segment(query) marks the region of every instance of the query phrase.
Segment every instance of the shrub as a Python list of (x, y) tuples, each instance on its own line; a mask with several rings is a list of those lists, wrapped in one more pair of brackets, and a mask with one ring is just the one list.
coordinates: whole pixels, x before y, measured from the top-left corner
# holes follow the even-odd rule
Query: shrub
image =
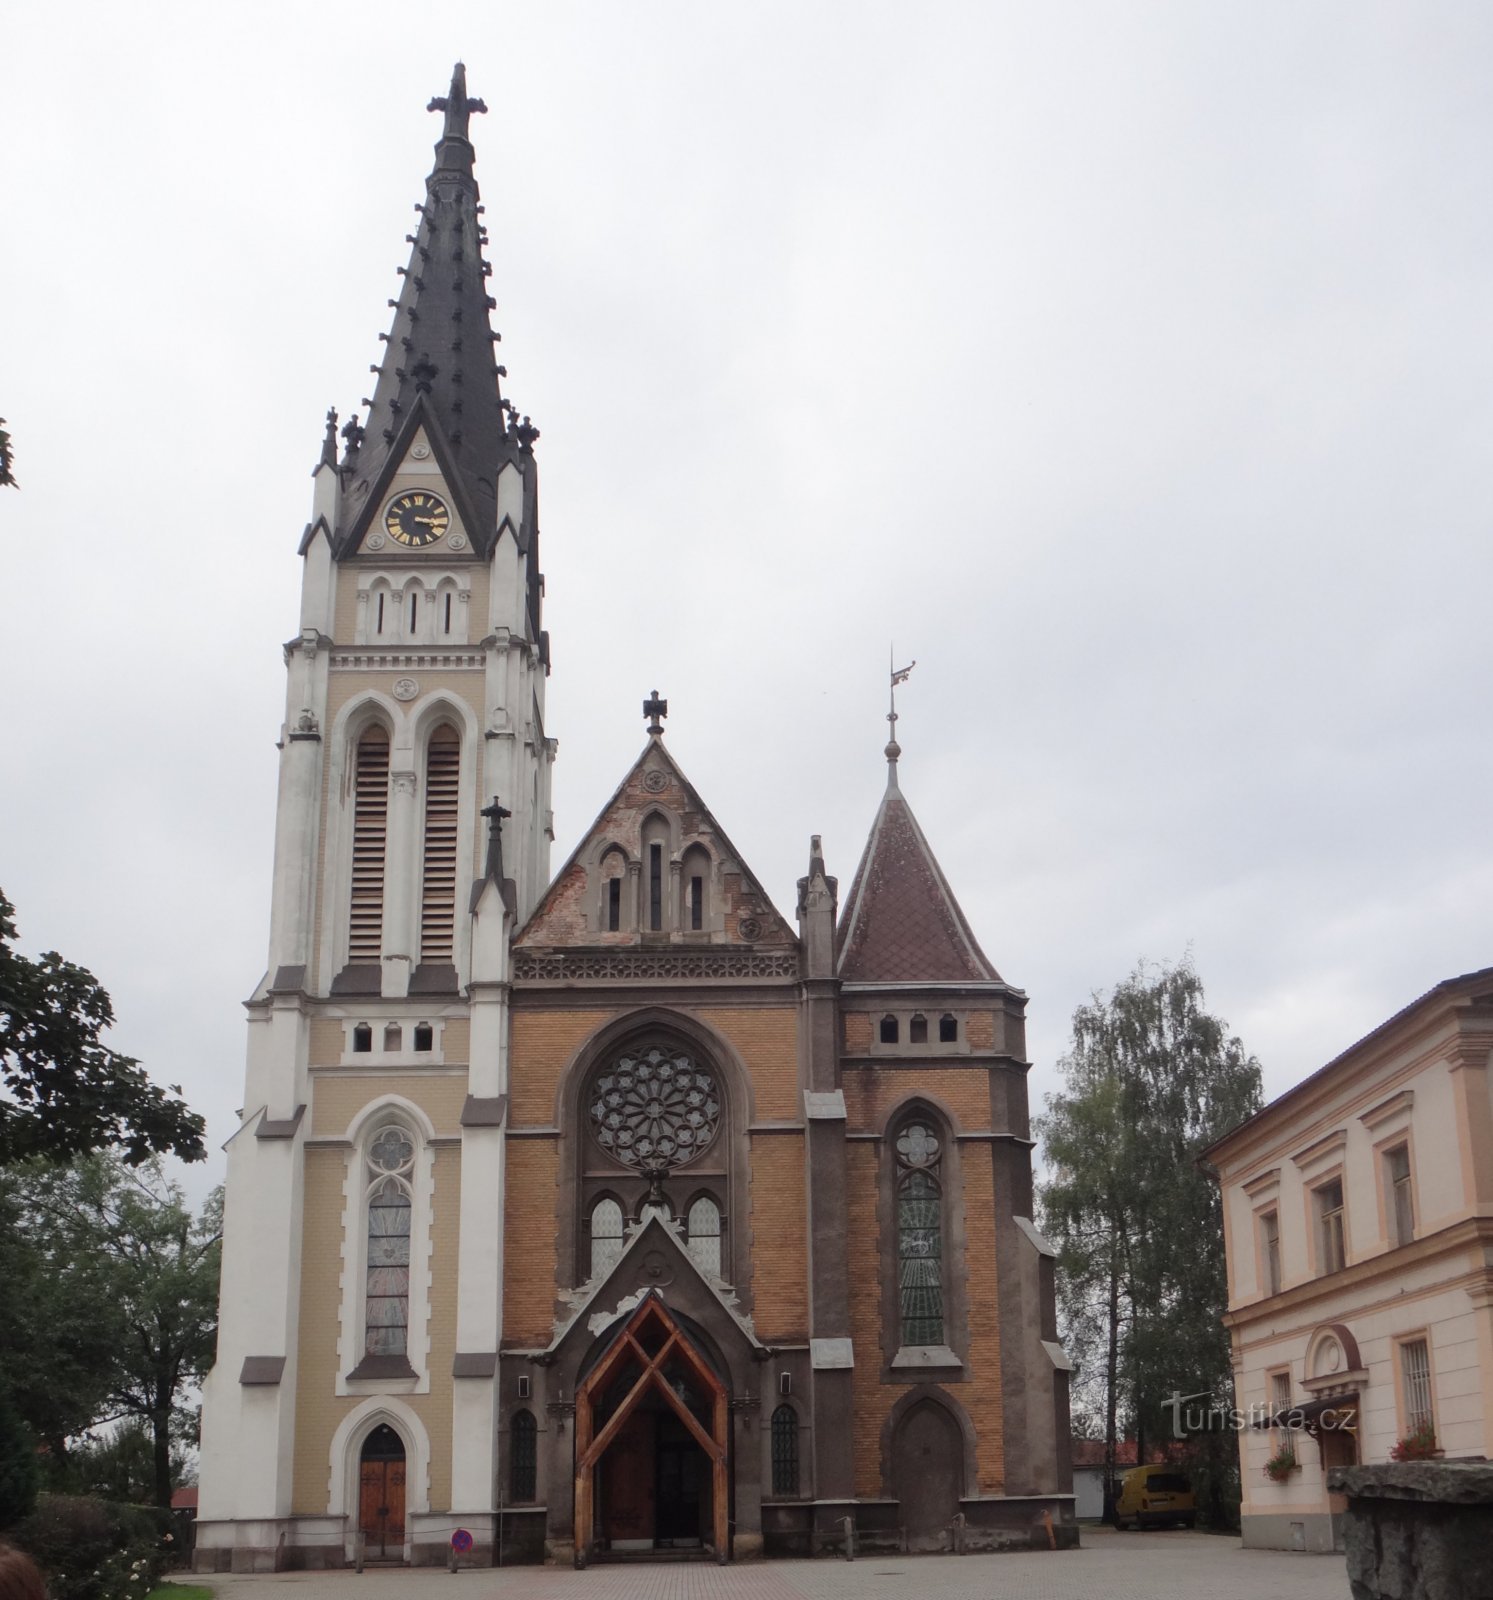
[(1268, 1477), (1276, 1483), (1285, 1482), (1298, 1465), (1293, 1442), (1286, 1441), (1265, 1464), (1264, 1469)]
[(32, 1511), (38, 1493), (39, 1479), (36, 1444), (30, 1432), (4, 1394), (0, 1392), (0, 1529), (7, 1529), (23, 1519)]
[(15, 1543), (30, 1553), (45, 1570), (54, 1594), (61, 1600), (126, 1600), (146, 1594), (166, 1569), (173, 1546), (163, 1537), (171, 1528), (171, 1514), (149, 1507), (113, 1504), (84, 1496), (41, 1495), (32, 1514), (14, 1530)]

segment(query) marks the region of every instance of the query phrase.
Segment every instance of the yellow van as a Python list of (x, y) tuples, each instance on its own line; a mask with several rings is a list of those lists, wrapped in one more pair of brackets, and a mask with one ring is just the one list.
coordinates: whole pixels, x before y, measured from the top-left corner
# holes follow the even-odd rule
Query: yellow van
[(1185, 1473), (1165, 1465), (1147, 1465), (1125, 1473), (1115, 1505), (1115, 1526), (1120, 1529), (1135, 1527), (1155, 1527), (1174, 1524), (1192, 1528), (1196, 1519), (1195, 1502), (1191, 1484)]

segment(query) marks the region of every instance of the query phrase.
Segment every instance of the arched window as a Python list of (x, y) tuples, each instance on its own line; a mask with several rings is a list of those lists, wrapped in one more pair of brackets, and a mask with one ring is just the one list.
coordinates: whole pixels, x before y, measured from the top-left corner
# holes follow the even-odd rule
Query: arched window
[(625, 855), (619, 847), (611, 846), (603, 855), (599, 866), (601, 895), (599, 910), (599, 926), (601, 931), (614, 932), (623, 928), (623, 890), (627, 864)]
[(772, 1414), (771, 1429), (772, 1492), (775, 1496), (794, 1497), (799, 1496), (799, 1426), (797, 1413), (791, 1405), (785, 1403), (778, 1406)]
[(945, 1343), (942, 1281), (943, 1253), (941, 1146), (932, 1126), (917, 1118), (904, 1124), (895, 1142), (898, 1287), (902, 1346), (936, 1346)]
[(958, 1041), (958, 1026), (956, 1018), (950, 1014), (944, 1014), (939, 1020), (939, 1042), (944, 1043), (953, 1043)]
[(621, 1256), (623, 1247), (623, 1213), (618, 1202), (610, 1198), (602, 1198), (593, 1208), (591, 1215), (591, 1266), (590, 1275), (593, 1279), (604, 1276)]
[(411, 1215), (411, 1182), (416, 1148), (414, 1137), (403, 1126), (391, 1125), (380, 1130), (369, 1145), (367, 1157), (367, 1267), (365, 1309), (365, 1355), (373, 1357), (408, 1357)]
[(421, 962), (449, 963), (454, 960), (454, 950), (460, 745), (456, 729), (444, 722), (433, 734), (427, 751), (420, 957)]
[(533, 1415), (528, 1409), (521, 1409), (513, 1415), (510, 1432), (510, 1500), (514, 1503), (533, 1502), (537, 1497), (537, 1426)]
[(693, 844), (683, 853), (681, 875), (682, 901), (680, 926), (685, 932), (707, 932), (710, 925), (710, 887), (711, 859), (708, 852), (700, 844)]
[(692, 1201), (687, 1216), (687, 1246), (689, 1254), (701, 1269), (717, 1277), (721, 1276), (721, 1215), (719, 1206), (709, 1196), (702, 1196)]
[(879, 1039), (882, 1044), (896, 1044), (899, 1040), (899, 1029), (898, 1020), (895, 1016), (888, 1014), (882, 1018), (879, 1027)]
[(926, 1017), (921, 1013), (915, 1013), (910, 1020), (909, 1029), (909, 1042), (915, 1044), (927, 1043), (928, 1038), (928, 1026)]
[(382, 955), (385, 856), (387, 833), (390, 746), (387, 732), (379, 726), (368, 729), (358, 742), (355, 760), (353, 850), (348, 949), (348, 963), (379, 963)]

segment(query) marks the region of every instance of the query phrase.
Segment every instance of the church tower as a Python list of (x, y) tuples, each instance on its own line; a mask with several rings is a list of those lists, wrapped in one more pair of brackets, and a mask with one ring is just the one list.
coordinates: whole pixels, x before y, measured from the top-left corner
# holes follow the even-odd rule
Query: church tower
[(488, 1542), (497, 1446), (493, 1392), (500, 1339), (509, 940), (549, 882), (551, 739), (543, 719), (550, 644), (542, 627), (535, 428), (503, 397), (469, 118), (483, 110), (457, 65), (447, 94), (430, 103), (444, 117), (365, 416), (340, 429), (329, 412), (305, 535), (299, 630), (288, 643), (268, 967), (251, 998), (242, 1124), (230, 1141), (218, 1358), (205, 1386), (199, 1562), (206, 1567), (263, 1568), (295, 1549), (297, 1565), (339, 1565), (356, 1551), (399, 1559), (423, 1545), (443, 1550), (453, 1515)]

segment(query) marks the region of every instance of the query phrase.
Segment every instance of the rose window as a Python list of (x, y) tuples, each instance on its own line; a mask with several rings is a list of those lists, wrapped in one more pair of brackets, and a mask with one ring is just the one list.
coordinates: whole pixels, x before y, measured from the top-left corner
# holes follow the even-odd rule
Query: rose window
[(719, 1125), (722, 1100), (713, 1075), (682, 1052), (653, 1046), (645, 1051), (624, 1053), (594, 1082), (589, 1107), (593, 1132), (601, 1147), (625, 1165), (646, 1170), (670, 1169), (695, 1159), (713, 1140)]

